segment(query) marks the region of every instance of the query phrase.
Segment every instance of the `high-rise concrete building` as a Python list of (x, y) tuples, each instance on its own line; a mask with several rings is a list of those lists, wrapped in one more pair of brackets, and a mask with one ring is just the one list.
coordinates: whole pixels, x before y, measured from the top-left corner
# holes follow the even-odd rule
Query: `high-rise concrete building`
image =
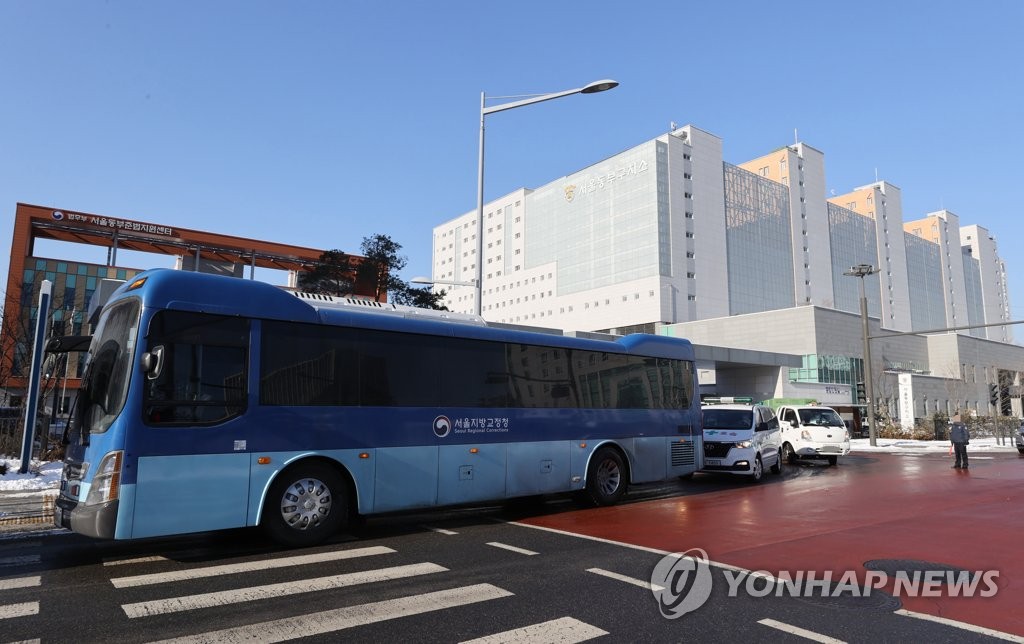
[[(481, 314), (490, 321), (616, 332), (678, 322), (811, 305), (859, 313), (859, 284), (842, 273), (857, 264), (870, 264), (880, 271), (866, 279), (869, 312), (886, 329), (909, 331), (1008, 321), (1005, 271), (992, 238), (983, 227), (960, 227), (958, 217), (947, 210), (904, 224), (900, 188), (882, 180), (837, 196), (826, 196), (824, 153), (800, 142), (736, 166), (722, 160), (722, 139), (688, 125), (538, 188), (524, 188), (485, 205)], [(440, 281), (469, 281), (476, 275), (476, 211), (470, 212), (434, 227), (433, 278)], [(472, 286), (450, 286), (449, 308), (472, 313), (475, 293)], [(1010, 327), (992, 327), (999, 331), (973, 331), (975, 336), (1010, 341)]]
[[(487, 321), (614, 333), (641, 331), (686, 334), (687, 328), (715, 346), (796, 354), (805, 363), (802, 369), (780, 368), (777, 382), (758, 391), (778, 396), (799, 393), (800, 385), (813, 382), (822, 395), (834, 383), (848, 385), (838, 396), (849, 402), (853, 384), (865, 377), (861, 348), (828, 341), (825, 320), (829, 313), (808, 317), (783, 313), (806, 306), (860, 316), (860, 281), (843, 273), (862, 263), (879, 269), (862, 280), (874, 334), (958, 328), (958, 336), (1004, 343), (1012, 341), (1009, 311), (1005, 270), (993, 238), (981, 226), (961, 226), (959, 218), (947, 210), (905, 223), (899, 186), (878, 180), (840, 195), (826, 194), (825, 154), (804, 143), (788, 145), (750, 161), (732, 165), (723, 159), (722, 139), (689, 124), (537, 188), (523, 188), (485, 204), (482, 227), (474, 210), (434, 227), (432, 276), (448, 291), (448, 305), (453, 311), (474, 312), (476, 262), (483, 262), (480, 312)], [(934, 351), (918, 337), (882, 341), (871, 372), (893, 376), (888, 401), (896, 409), (898, 373), (918, 378), (916, 413), (940, 411), (964, 405), (983, 414), (989, 407), (987, 383), (1020, 381), (1024, 358), (1021, 347), (974, 349), (974, 355), (1000, 357), (986, 365), (969, 360), (970, 351), (954, 342), (955, 351)], [(941, 395), (952, 387), (921, 378), (960, 379), (969, 366), (976, 379), (961, 395)], [(756, 316), (756, 336), (727, 334), (746, 316)], [(818, 322), (799, 329), (776, 327), (814, 318)], [(477, 230), (483, 234), (483, 258), (475, 255)], [(929, 356), (945, 362), (930, 366)]]

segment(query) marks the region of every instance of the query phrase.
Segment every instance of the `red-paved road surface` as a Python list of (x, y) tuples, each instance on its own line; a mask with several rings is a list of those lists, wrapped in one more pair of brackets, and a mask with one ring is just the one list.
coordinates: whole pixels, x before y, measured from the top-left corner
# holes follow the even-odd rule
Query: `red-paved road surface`
[[(951, 470), (951, 460), (940, 455), (861, 453), (840, 459), (839, 467), (793, 465), (784, 479), (755, 486), (739, 482), (727, 489), (672, 498), (526, 519), (527, 523), (676, 552), (695, 547), (704, 549), (712, 560), (752, 570), (783, 571), (832, 571), (836, 581), (843, 571), (854, 570), (863, 581), (864, 562), (879, 559), (911, 559), (946, 564), (973, 571), (999, 570), (998, 591), (994, 597), (900, 598), (904, 608), (1024, 636), (1024, 493), (1024, 460), (1015, 453), (974, 454), (968, 471)], [(698, 475), (689, 486), (700, 488), (702, 475)]]

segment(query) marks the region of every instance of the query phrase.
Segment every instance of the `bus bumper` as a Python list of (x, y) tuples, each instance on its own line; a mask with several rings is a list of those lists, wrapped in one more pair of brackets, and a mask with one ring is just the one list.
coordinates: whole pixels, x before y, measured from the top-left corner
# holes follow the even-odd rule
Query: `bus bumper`
[(114, 539), (118, 505), (117, 499), (105, 504), (91, 506), (86, 506), (73, 500), (58, 496), (54, 510), (54, 522), (57, 527), (67, 528), (77, 533), (92, 537), (104, 539)]

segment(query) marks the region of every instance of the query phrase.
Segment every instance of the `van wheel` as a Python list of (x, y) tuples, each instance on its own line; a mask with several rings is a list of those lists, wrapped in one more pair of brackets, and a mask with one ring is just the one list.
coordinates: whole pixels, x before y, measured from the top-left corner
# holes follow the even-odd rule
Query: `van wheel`
[(593, 456), (588, 470), (586, 488), (586, 497), (593, 505), (602, 506), (612, 505), (618, 502), (626, 492), (625, 466), (621, 456), (616, 450), (605, 447), (598, 450)]
[(771, 470), (772, 474), (781, 475), (783, 468), (783, 462), (784, 458), (781, 448), (777, 453), (776, 462), (771, 466)]
[(827, 460), (830, 466), (836, 466), (838, 463), (838, 457), (836, 456), (829, 456), (828, 455)]
[(755, 457), (755, 459), (750, 477), (751, 483), (757, 483), (761, 481), (764, 473), (762, 459), (758, 453)]
[(787, 463), (791, 464), (795, 464), (798, 460), (795, 452), (791, 445), (788, 442), (783, 445), (783, 457)]
[(319, 543), (336, 533), (346, 522), (348, 510), (348, 487), (343, 479), (335, 469), (323, 463), (313, 462), (305, 464), (300, 464), (280, 474), (271, 486), (264, 504), (261, 526), (270, 538), (277, 542), (290, 547), (305, 547)]

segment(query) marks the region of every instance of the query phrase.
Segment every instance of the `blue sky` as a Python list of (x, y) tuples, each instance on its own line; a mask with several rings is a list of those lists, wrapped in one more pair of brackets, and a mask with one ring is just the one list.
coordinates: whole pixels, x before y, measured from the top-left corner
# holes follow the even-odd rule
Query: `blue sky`
[[(357, 252), (363, 237), (382, 232), (401, 244), (409, 263), (404, 278), (430, 273), (431, 227), (475, 207), (479, 92), (494, 96), (554, 92), (610, 77), (622, 84), (610, 93), (571, 97), (487, 117), (486, 198), (494, 198), (520, 187), (537, 187), (664, 133), (672, 122), (694, 125), (722, 137), (726, 161), (739, 164), (799, 139), (826, 153), (827, 188), (840, 194), (879, 178), (901, 187), (905, 221), (944, 208), (991, 231), (1008, 266), (1013, 319), (1024, 319), (1024, 260), (1016, 251), (1024, 234), (1018, 180), (1024, 133), (1024, 3), (1017, 0), (820, 2), (588, 2), (350, 1), (325, 2), (69, 1), (5, 0), (0, 12), (0, 247), (8, 249), (15, 204), (23, 202), (299, 245)], [(76, 259), (103, 260), (83, 246)]]

